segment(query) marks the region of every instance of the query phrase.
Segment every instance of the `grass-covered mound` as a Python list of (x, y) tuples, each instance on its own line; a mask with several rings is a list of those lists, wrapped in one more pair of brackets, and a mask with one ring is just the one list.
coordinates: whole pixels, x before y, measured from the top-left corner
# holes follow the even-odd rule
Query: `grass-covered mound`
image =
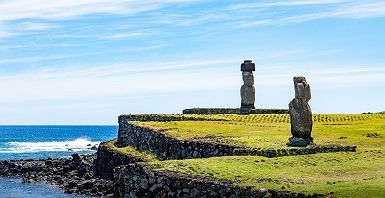
[[(256, 114), (254, 115), (212, 115), (213, 118), (224, 119), (228, 121), (182, 121), (160, 122), (137, 122), (137, 124), (164, 129), (164, 133), (180, 139), (198, 139), (211, 142), (228, 144), (253, 148), (287, 148), (286, 144), (291, 136), (289, 115), (281, 114)], [(381, 114), (365, 114), (347, 115), (313, 115), (314, 124), (312, 136), (314, 137), (316, 144), (323, 145), (331, 144), (346, 145), (355, 145), (361, 148), (385, 148), (385, 142), (385, 115)], [(374, 133), (378, 134), (373, 136)]]
[(158, 170), (169, 170), (192, 175), (209, 176), (219, 179), (229, 180), (239, 185), (259, 188), (282, 189), (294, 192), (302, 192), (307, 194), (318, 193), (327, 194), (333, 192), (336, 197), (380, 197), (385, 195), (385, 156), (382, 150), (375, 150), (368, 152), (360, 151), (356, 153), (347, 152), (339, 153), (329, 153), (298, 156), (290, 156), (274, 158), (269, 158), (253, 156), (218, 157), (203, 159), (178, 160), (153, 162), (149, 163)]
[[(364, 114), (360, 115), (314, 115), (313, 135), (316, 144), (321, 145), (335, 144), (344, 145), (358, 145), (357, 152), (324, 153), (308, 155), (271, 158), (256, 156), (230, 156), (199, 159), (158, 161), (151, 153), (139, 152), (130, 147), (122, 148), (113, 148), (120, 151), (152, 159), (146, 162), (158, 171), (173, 171), (183, 174), (210, 177), (220, 180), (228, 180), (238, 185), (257, 188), (282, 189), (294, 192), (302, 192), (308, 194), (318, 193), (327, 194), (333, 191), (333, 197), (383, 197), (385, 193), (385, 114)], [(221, 119), (225, 121), (180, 121), (158, 122), (136, 122), (137, 124), (161, 129), (165, 133), (179, 139), (198, 139), (204, 141), (256, 148), (287, 148), (286, 144), (291, 135), (289, 115), (210, 115), (216, 119)]]

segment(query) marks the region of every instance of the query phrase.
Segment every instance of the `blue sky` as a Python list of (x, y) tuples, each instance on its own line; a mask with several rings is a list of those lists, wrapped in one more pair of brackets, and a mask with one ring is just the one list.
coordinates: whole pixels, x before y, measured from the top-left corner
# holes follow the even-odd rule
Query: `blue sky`
[(311, 107), (314, 113), (355, 113), (385, 111), (385, 2), (378, 0), (357, 1), (353, 0), (294, 0), (288, 1), (208, 0), (57, 0), (0, 0), (0, 124), (116, 124), (118, 115), (128, 113), (180, 113), (183, 108), (198, 107), (240, 107), (239, 89), (243, 82), (239, 68), (244, 59), (252, 59), (256, 64), (255, 80), (256, 92), (256, 107), (261, 108), (285, 108), (294, 95), (292, 77), (296, 75), (305, 75), (312, 89)]

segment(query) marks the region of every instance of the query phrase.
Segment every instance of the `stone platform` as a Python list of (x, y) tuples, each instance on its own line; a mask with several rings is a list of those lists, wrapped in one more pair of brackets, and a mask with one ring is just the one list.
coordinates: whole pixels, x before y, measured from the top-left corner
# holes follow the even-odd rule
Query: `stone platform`
[(231, 108), (193, 108), (191, 109), (185, 109), (183, 110), (183, 114), (289, 114), (289, 110), (287, 109), (251, 109)]

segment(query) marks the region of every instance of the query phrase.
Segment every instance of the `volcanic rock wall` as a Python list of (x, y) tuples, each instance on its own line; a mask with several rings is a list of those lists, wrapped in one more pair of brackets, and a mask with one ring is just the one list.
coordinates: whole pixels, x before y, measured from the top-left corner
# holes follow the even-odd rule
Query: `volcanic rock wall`
[(293, 148), (271, 149), (256, 149), (240, 147), (222, 144), (207, 142), (196, 140), (181, 140), (167, 135), (161, 130), (149, 127), (136, 125), (131, 121), (133, 117), (119, 116), (119, 131), (117, 145), (119, 147), (131, 146), (141, 151), (148, 151), (153, 153), (161, 160), (180, 159), (199, 158), (216, 157), (214, 156), (256, 155), (270, 157), (275, 157), (293, 155), (300, 155), (331, 152), (349, 151), (356, 152), (356, 146), (325, 145), (316, 146), (318, 145), (311, 146), (304, 148)]
[(114, 171), (113, 169), (118, 166), (121, 165), (125, 165), (137, 162), (144, 162), (145, 160), (141, 158), (129, 155), (130, 154), (124, 153), (124, 154), (118, 151), (114, 150), (108, 145), (113, 143), (111, 142), (105, 142), (100, 144), (97, 154), (97, 156), (94, 162), (94, 170), (93, 170), (95, 175), (104, 179), (106, 179), (113, 180), (114, 174), (113, 176)]
[(177, 173), (164, 171), (163, 172), (154, 170), (153, 168), (143, 163), (137, 163), (124, 166), (120, 166), (115, 169), (115, 177), (116, 197), (262, 197), (266, 198), (271, 197), (289, 197), (293, 198), (320, 197), (324, 197), (324, 195), (317, 194), (307, 195), (300, 193), (293, 193), (286, 191), (281, 191), (262, 189), (253, 189), (250, 187), (244, 187), (233, 185), (232, 183), (225, 181), (215, 181), (209, 178), (192, 176), (181, 175)]

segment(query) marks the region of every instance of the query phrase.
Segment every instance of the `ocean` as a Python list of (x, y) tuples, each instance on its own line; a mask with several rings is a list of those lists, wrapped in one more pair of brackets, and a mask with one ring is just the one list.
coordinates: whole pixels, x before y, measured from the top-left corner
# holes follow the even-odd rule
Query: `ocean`
[[(0, 160), (29, 159), (40, 159), (64, 157), (70, 157), (73, 153), (86, 154), (90, 154), (96, 152), (90, 149), (92, 146), (97, 145), (101, 142), (116, 138), (118, 126), (0, 126)], [(58, 188), (46, 185), (42, 183), (38, 184), (21, 184), (19, 179), (0, 178), (0, 198), (7, 197), (61, 197), (73, 197), (75, 196), (65, 194)]]

